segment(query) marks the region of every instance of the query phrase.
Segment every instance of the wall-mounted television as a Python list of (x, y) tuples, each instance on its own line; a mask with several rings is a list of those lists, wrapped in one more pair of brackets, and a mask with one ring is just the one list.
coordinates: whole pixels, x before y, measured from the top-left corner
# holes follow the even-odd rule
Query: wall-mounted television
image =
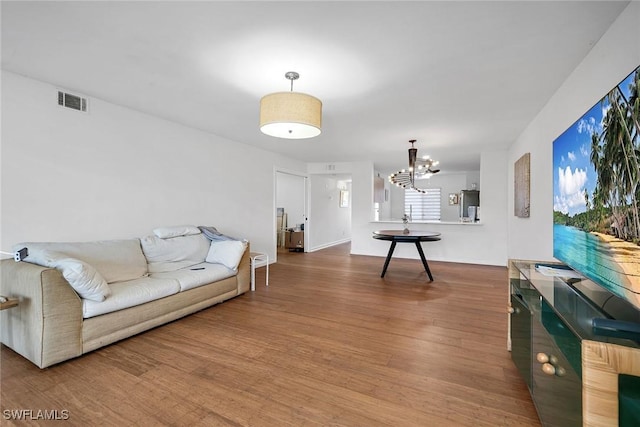
[(616, 295), (627, 300), (640, 309), (640, 102), (639, 92), (640, 87), (640, 68), (639, 66), (553, 142), (553, 178), (554, 216), (553, 243), (554, 257)]

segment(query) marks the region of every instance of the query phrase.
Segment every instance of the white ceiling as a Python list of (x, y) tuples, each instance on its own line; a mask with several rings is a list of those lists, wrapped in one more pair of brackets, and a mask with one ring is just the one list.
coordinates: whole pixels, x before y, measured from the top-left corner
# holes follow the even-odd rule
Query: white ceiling
[[(237, 1), (159, 2), (2, 2), (2, 68), (89, 95), (308, 162), (373, 161), (379, 171), (388, 172), (407, 166), (408, 139), (417, 139), (418, 154), (439, 158), (442, 171), (477, 170), (481, 149), (508, 148), (622, 11), (629, 1), (522, 1), (302, 2)], [(259, 99), (267, 93), (290, 89), (284, 73), (292, 69), (301, 75), (293, 90), (312, 94), (323, 101), (323, 132), (319, 137), (305, 140), (282, 140), (262, 135), (258, 128)]]

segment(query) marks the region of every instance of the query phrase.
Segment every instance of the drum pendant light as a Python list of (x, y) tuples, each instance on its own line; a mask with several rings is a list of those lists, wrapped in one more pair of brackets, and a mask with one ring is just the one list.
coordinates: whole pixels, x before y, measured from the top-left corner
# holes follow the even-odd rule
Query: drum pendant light
[(260, 100), (260, 129), (264, 134), (278, 138), (293, 139), (303, 139), (317, 136), (321, 133), (322, 115), (322, 103), (319, 99), (307, 94), (297, 92), (293, 92), (293, 81), (299, 78), (299, 73), (291, 71), (285, 74), (286, 78), (291, 81), (291, 92), (278, 92), (266, 95)]

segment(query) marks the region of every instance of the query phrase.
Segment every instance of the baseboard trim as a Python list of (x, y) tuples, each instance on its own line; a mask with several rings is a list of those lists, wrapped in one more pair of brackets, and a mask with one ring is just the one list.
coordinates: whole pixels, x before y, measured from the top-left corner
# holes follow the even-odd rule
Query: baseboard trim
[(316, 246), (312, 248), (309, 249), (308, 252), (313, 252), (324, 249), (341, 244), (346, 243), (351, 241), (351, 238), (345, 238), (347, 239), (343, 239), (325, 244), (324, 245)]

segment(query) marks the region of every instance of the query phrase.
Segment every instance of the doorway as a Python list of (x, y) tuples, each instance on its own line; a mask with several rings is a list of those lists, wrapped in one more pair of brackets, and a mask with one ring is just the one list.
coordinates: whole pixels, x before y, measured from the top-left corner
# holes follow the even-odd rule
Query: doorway
[(276, 254), (281, 250), (306, 252), (308, 247), (308, 177), (298, 173), (280, 170), (276, 170), (275, 177), (275, 230)]

